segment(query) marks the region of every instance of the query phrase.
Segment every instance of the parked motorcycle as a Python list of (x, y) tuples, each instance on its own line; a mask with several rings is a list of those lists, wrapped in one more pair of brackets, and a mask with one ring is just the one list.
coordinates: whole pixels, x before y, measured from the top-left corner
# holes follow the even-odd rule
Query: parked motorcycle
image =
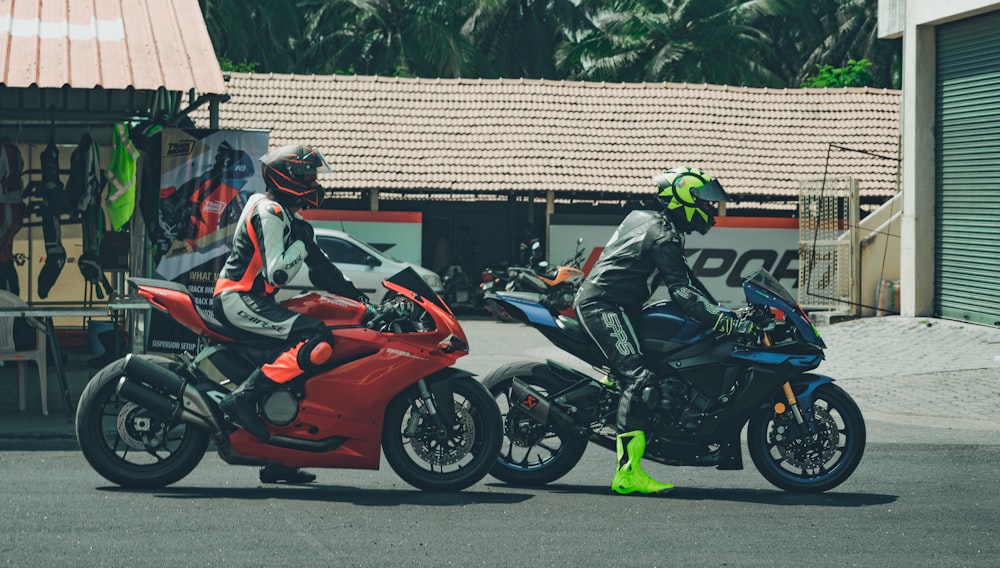
[(443, 291), (441, 296), (449, 308), (456, 312), (465, 310), (476, 311), (484, 307), (483, 292), (480, 282), (474, 282), (460, 264), (453, 264), (445, 270), (442, 279)]
[(392, 469), (409, 484), (428, 491), (458, 491), (481, 480), (495, 461), (501, 441), (499, 412), (490, 393), (468, 372), (452, 367), (456, 360), (469, 352), (466, 335), (449, 309), (412, 269), (405, 269), (382, 283), (391, 291), (373, 312), (357, 301), (318, 292), (303, 293), (284, 302), (285, 307), (325, 322), (335, 337), (333, 363), (314, 375), (292, 380), (260, 403), (259, 410), (272, 437), (265, 442), (228, 423), (217, 404), (274, 351), (273, 341), (239, 334), (198, 309), (184, 286), (168, 281), (134, 278), (130, 282), (152, 305), (198, 335), (206, 345), (194, 358), (186, 354), (180, 362), (152, 355), (129, 355), (103, 368), (91, 380), (80, 398), (76, 421), (77, 438), (86, 459), (97, 472), (113, 483), (130, 488), (161, 488), (182, 479), (196, 467), (212, 440), (224, 462), (236, 465), (281, 464), (292, 467), (379, 469), (381, 450)]
[[(765, 331), (761, 344), (747, 346), (714, 332), (679, 312), (671, 302), (660, 302), (647, 306), (635, 324), (650, 367), (659, 377), (677, 379), (646, 387), (640, 395), (651, 411), (651, 435), (644, 458), (666, 464), (684, 466), (713, 466), (723, 470), (743, 469), (740, 432), (747, 423), (747, 446), (754, 465), (771, 484), (790, 492), (824, 492), (841, 484), (856, 470), (865, 449), (866, 430), (862, 415), (853, 399), (827, 376), (808, 372), (822, 363), (825, 344), (808, 317), (783, 286), (763, 268), (747, 277), (742, 284), (749, 307), (730, 313), (753, 321)], [(490, 474), (505, 482), (518, 485), (542, 485), (561, 478), (579, 462), (589, 441), (614, 451), (616, 415), (621, 392), (610, 375), (599, 379), (550, 360), (509, 364), (490, 373), (482, 382), (496, 398), (503, 416), (505, 437), (501, 453)], [(516, 318), (539, 331), (555, 345), (606, 373), (611, 373), (607, 359), (574, 319), (552, 315), (538, 294), (494, 292), (494, 299)]]
[(533, 243), (532, 261), (530, 267), (512, 267), (508, 269), (505, 290), (531, 292), (541, 294), (543, 303), (554, 315), (561, 314), (572, 318), (573, 312), (572, 308), (576, 293), (584, 281), (585, 275), (581, 268), (584, 258), (584, 252), (582, 246), (583, 238), (578, 238), (574, 256), (566, 259), (558, 266), (552, 267), (547, 261), (543, 260), (538, 250), (540, 246), (538, 242)]
[(480, 296), (482, 300), (483, 308), (492, 315), (494, 320), (500, 322), (511, 322), (516, 321), (510, 317), (498, 303), (490, 297), (491, 293), (500, 290), (506, 290), (509, 284), (509, 277), (512, 269), (503, 262), (499, 268), (493, 269), (488, 267), (483, 269), (481, 273), (481, 281), (480, 285), (481, 291)]
[(542, 295), (542, 303), (555, 315), (573, 316), (573, 301), (584, 280), (583, 265), (583, 238), (576, 239), (576, 253), (554, 268), (543, 258), (539, 249), (541, 245), (536, 241), (532, 243), (530, 266), (513, 266), (507, 269), (503, 277), (494, 277), (492, 283), (488, 282), (484, 272), (484, 296), (486, 304), (497, 320), (504, 321), (512, 321), (516, 319), (506, 312), (502, 304), (489, 297), (490, 292), (501, 288), (509, 292), (534, 292)]

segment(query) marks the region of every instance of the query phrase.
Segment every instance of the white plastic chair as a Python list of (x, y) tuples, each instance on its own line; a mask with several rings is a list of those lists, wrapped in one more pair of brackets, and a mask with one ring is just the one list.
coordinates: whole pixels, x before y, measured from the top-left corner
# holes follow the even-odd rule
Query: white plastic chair
[[(41, 409), (43, 415), (48, 415), (47, 405), (46, 332), (46, 326), (42, 321), (34, 317), (25, 318), (36, 331), (35, 345), (34, 349), (17, 351), (14, 343), (13, 328), (16, 317), (12, 315), (0, 314), (0, 361), (17, 361), (17, 369), (19, 400), (19, 410), (23, 412), (26, 408), (26, 383), (27, 365), (28, 361), (34, 361), (37, 367), (39, 376)], [(8, 291), (0, 290), (0, 308), (27, 308), (28, 306), (20, 297)]]

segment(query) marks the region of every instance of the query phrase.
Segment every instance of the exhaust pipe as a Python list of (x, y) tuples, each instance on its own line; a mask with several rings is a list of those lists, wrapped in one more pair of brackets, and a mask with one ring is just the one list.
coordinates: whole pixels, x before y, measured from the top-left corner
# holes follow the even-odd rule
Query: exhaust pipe
[(511, 398), (513, 404), (520, 411), (542, 424), (550, 425), (558, 430), (569, 431), (587, 438), (591, 433), (588, 429), (576, 424), (570, 415), (557, 406), (551, 404), (544, 396), (515, 376), (513, 383)]
[[(218, 434), (221, 430), (210, 408), (200, 393), (177, 374), (148, 360), (128, 354), (125, 359), (124, 374), (118, 384), (117, 391), (120, 396), (145, 408), (169, 421), (182, 421)], [(143, 382), (164, 390), (166, 395), (143, 384)]]
[(187, 382), (182, 378), (168, 369), (143, 358), (128, 354), (125, 359), (124, 372), (126, 376), (137, 378), (155, 387), (161, 388), (170, 395), (181, 399)]

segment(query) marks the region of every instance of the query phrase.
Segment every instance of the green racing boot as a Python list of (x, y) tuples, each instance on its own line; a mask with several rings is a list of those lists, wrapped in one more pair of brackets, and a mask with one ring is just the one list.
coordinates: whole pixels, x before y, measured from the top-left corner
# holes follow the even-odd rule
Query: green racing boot
[(674, 485), (660, 482), (649, 476), (642, 468), (640, 463), (646, 447), (645, 433), (641, 430), (636, 430), (617, 435), (617, 469), (610, 487), (619, 494), (629, 494), (635, 492), (646, 494), (667, 492), (673, 489)]

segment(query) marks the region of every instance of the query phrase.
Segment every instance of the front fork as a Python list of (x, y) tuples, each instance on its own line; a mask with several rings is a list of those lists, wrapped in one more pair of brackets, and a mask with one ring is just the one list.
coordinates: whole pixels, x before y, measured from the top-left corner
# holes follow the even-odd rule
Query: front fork
[(786, 381), (782, 386), (783, 392), (785, 396), (785, 402), (776, 402), (774, 406), (774, 411), (776, 415), (782, 415), (790, 410), (795, 420), (800, 435), (807, 436), (814, 434), (814, 426), (812, 422), (806, 422), (801, 411), (800, 406), (792, 388), (791, 383)]
[[(786, 381), (782, 386), (783, 392), (785, 396), (786, 402), (777, 402), (774, 406), (774, 411), (776, 415), (783, 415), (789, 409), (790, 409), (801, 434), (806, 435), (810, 434), (812, 429), (811, 424), (806, 423), (795, 395), (790, 382)], [(761, 342), (765, 347), (770, 347), (772, 343), (767, 333), (762, 333)]]
[(426, 379), (421, 379), (416, 382), (420, 400), (424, 403), (424, 411), (420, 413), (412, 412), (403, 434), (412, 437), (416, 436), (420, 426), (419, 421), (422, 415), (428, 417), (434, 425), (438, 437), (442, 439), (447, 438), (457, 422), (454, 411), (447, 408), (440, 412), (435, 402), (436, 397), (441, 400), (451, 399), (450, 389), (437, 389), (432, 394), (433, 387), (428, 385)]

